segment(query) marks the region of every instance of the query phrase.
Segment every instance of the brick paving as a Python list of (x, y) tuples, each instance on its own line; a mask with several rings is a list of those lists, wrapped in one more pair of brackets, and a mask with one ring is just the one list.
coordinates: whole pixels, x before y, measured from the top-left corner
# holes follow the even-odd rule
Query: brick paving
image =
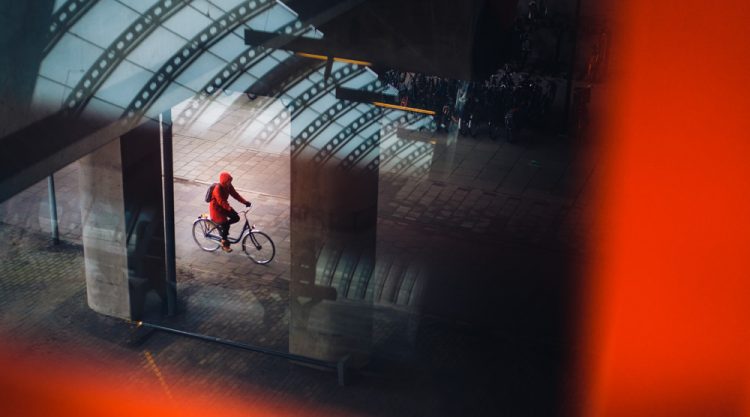
[[(532, 393), (546, 390), (544, 371), (563, 355), (564, 336), (556, 337), (549, 319), (549, 308), (561, 308), (558, 294), (565, 292), (556, 272), (585, 255), (580, 244), (588, 229), (583, 192), (593, 169), (592, 163), (555, 138), (530, 137), (516, 146), (489, 138), (459, 138), (454, 151), (428, 144), (443, 138), (425, 131), (426, 140), (407, 145), (426, 154), (415, 164), (405, 164), (396, 153), (380, 150), (389, 160), (381, 165), (373, 312), (373, 358), (353, 387), (338, 388), (333, 375), (294, 365), (274, 357), (231, 350), (159, 333), (137, 348), (123, 346), (128, 333), (122, 323), (97, 315), (86, 307), (78, 200), (78, 167), (74, 163), (55, 174), (62, 245), (50, 246), (46, 181), (38, 184), (0, 205), (0, 232), (9, 237), (0, 242), (0, 332), (31, 340), (41, 356), (57, 342), (97, 347), (100, 363), (113, 359), (143, 363), (142, 352), (149, 350), (168, 375), (183, 375), (179, 383), (214, 386), (210, 393), (238, 394), (257, 389), (273, 401), (301, 400), (306, 404), (325, 404), (369, 415), (481, 415), (488, 410), (506, 410), (508, 415), (546, 415), (544, 404), (534, 404)], [(175, 129), (175, 215), (179, 297), (184, 312), (170, 323), (185, 329), (282, 350), (289, 349), (289, 180), (289, 156), (284, 147), (254, 149), (221, 123), (238, 126), (241, 111), (195, 131)], [(239, 192), (254, 203), (250, 220), (272, 236), (277, 246), (277, 258), (267, 267), (252, 263), (238, 250), (231, 254), (202, 252), (192, 241), (191, 224), (205, 210), (204, 190), (223, 168), (232, 171)], [(485, 303), (494, 296), (493, 317), (481, 318), (486, 312), (453, 312), (450, 304)], [(498, 281), (486, 288), (479, 278), (489, 267), (497, 271)], [(494, 322), (491, 348), (481, 328), (484, 320)], [(130, 378), (135, 381), (154, 377), (140, 365)], [(492, 395), (475, 388), (489, 384), (500, 389)], [(535, 265), (530, 256), (542, 253), (547, 265)], [(450, 299), (439, 291), (450, 287)]]

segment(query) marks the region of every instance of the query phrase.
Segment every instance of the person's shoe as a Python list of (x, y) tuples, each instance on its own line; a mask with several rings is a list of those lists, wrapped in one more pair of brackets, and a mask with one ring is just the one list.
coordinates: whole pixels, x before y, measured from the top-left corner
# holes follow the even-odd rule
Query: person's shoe
[(221, 245), (222, 250), (227, 253), (229, 253), (233, 251), (230, 246), (229, 242), (225, 240), (222, 240)]

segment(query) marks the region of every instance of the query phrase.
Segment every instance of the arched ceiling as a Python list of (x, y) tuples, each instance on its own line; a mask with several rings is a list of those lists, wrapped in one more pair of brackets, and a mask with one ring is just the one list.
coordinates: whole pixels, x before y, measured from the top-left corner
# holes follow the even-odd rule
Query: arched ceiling
[[(318, 163), (329, 163), (349, 169), (358, 164), (373, 169), (380, 163), (370, 152), (377, 143), (386, 141), (401, 126), (424, 124), (428, 118), (393, 110), (384, 110), (366, 104), (336, 100), (335, 87), (381, 92), (386, 90), (372, 70), (354, 64), (334, 62), (329, 77), (325, 78), (325, 65), (320, 61), (299, 57), (288, 51), (244, 44), (244, 29), (314, 38), (325, 38), (310, 22), (324, 22), (324, 18), (313, 16), (302, 22), (296, 12), (277, 0), (57, 0), (54, 5), (30, 104), (31, 128), (16, 135), (21, 143), (28, 137), (50, 136), (51, 131), (63, 137), (38, 149), (58, 164), (69, 163), (75, 154), (60, 157), (58, 148), (100, 128), (109, 121), (124, 120), (130, 127), (144, 119), (156, 119), (160, 113), (190, 99), (189, 111), (182, 113), (181, 118), (197, 118), (216, 95), (226, 91), (242, 92), (264, 83), (271, 85), (269, 95), (282, 100), (287, 108), (275, 116), (258, 137), (258, 141), (272, 141), (278, 134), (277, 127), (293, 119), (291, 149), (293, 156), (308, 154)], [(10, 171), (25, 167), (26, 161), (8, 161)], [(40, 176), (44, 170), (38, 166), (32, 175)], [(45, 166), (51, 172), (61, 167)], [(98, 125), (89, 120), (105, 120)]]

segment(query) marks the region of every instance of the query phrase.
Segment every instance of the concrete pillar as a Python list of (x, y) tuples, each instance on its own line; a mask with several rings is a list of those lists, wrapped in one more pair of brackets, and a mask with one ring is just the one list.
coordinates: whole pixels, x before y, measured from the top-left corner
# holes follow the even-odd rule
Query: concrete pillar
[(82, 230), (82, 239), (84, 251), (88, 305), (96, 312), (111, 316), (130, 319), (131, 315), (128, 279), (125, 218), (122, 175), (122, 164), (119, 138), (80, 160), (80, 183)]
[(82, 227), (88, 302), (90, 307), (101, 314), (128, 319), (139, 320), (162, 314), (165, 307), (166, 292), (160, 149), (158, 123), (147, 123), (85, 157), (80, 160)]
[[(314, 159), (317, 150), (311, 147), (293, 155), (291, 162), (291, 209), (290, 228), (291, 240), (290, 327), (289, 350), (293, 353), (334, 361), (349, 356), (348, 366), (362, 366), (368, 361), (372, 342), (372, 294), (366, 294), (366, 285), (372, 275), (375, 257), (378, 185), (378, 172), (359, 167), (344, 170), (340, 164), (342, 155), (336, 155), (324, 161)], [(354, 141), (363, 140), (357, 136)]]

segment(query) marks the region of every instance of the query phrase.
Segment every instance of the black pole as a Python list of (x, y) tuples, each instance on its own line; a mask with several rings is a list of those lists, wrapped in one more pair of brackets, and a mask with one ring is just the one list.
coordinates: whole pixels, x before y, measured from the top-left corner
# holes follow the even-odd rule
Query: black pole
[(168, 316), (172, 316), (176, 314), (176, 265), (175, 234), (174, 203), (173, 166), (172, 127), (171, 110), (167, 110), (160, 115), (161, 122), (162, 144), (163, 198), (165, 247), (167, 311)]
[(52, 239), (54, 244), (59, 244), (59, 233), (57, 211), (56, 198), (54, 182), (53, 174), (48, 175), (48, 190), (49, 204), (51, 227)]
[(572, 43), (572, 48), (571, 57), (568, 74), (568, 79), (563, 124), (565, 132), (569, 133), (570, 117), (571, 119), (570, 110), (573, 92), (574, 77), (577, 55), (577, 49), (580, 15), (581, 0), (577, 0), (574, 20), (573, 24)]

